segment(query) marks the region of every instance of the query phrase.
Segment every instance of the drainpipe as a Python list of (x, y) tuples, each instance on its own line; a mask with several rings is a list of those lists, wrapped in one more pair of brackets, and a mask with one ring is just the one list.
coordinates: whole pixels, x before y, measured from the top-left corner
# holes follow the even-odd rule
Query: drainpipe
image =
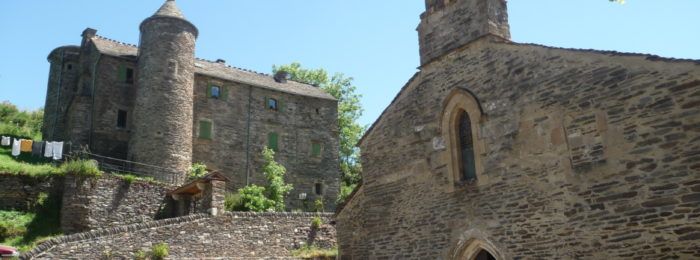
[(252, 86), (249, 86), (249, 90), (248, 101), (249, 99), (248, 108), (247, 126), (246, 153), (246, 186), (250, 185), (250, 169), (249, 165), (250, 157), (250, 133), (251, 129), (252, 107)]
[(89, 135), (88, 146), (91, 151), (92, 149), (93, 132), (94, 122), (94, 112), (95, 96), (96, 74), (98, 65), (101, 58), (102, 54), (98, 52), (98, 55), (96, 60), (93, 66), (91, 88), (91, 93), (92, 97), (90, 111), (90, 122)]

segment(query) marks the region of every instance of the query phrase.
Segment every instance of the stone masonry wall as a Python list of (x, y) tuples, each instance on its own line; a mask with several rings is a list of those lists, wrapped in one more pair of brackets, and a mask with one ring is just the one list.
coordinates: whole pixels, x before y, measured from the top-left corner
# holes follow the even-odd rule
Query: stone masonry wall
[(165, 207), (167, 193), (172, 187), (140, 181), (127, 182), (121, 177), (105, 173), (101, 178), (96, 179), (80, 177), (73, 175), (66, 176), (63, 200), (61, 211), (61, 229), (64, 234), (68, 234), (95, 229), (152, 221), (156, 218), (161, 208)]
[[(496, 43), (482, 39), (445, 56), (425, 67), (407, 84), (362, 141), (363, 186), (337, 216), (341, 259), (455, 259), (473, 238), (485, 242), (500, 259), (695, 259), (700, 257), (700, 68), (700, 61), (661, 59), (654, 56), (560, 49), (524, 44)], [(448, 174), (450, 144), (441, 127), (444, 104), (448, 94), (458, 88), (469, 89), (480, 102), (484, 116), (475, 122), (477, 151), (483, 151), (477, 158), (483, 166), (476, 183), (457, 187)]]
[(9, 210), (32, 211), (36, 204), (42, 193), (51, 196), (60, 196), (62, 189), (63, 177), (35, 177), (24, 175), (4, 174), (0, 174), (0, 210)]
[[(167, 243), (171, 259), (220, 257), (225, 258), (250, 258), (254, 259), (265, 258), (291, 257), (291, 250), (309, 242), (321, 248), (332, 248), (335, 244), (335, 229), (332, 214), (300, 213), (263, 213), (229, 212), (216, 217), (201, 214), (138, 224), (122, 227), (98, 230), (51, 239), (40, 244), (33, 250), (24, 254), (21, 259), (92, 259), (99, 258), (109, 251), (115, 259), (131, 259), (137, 250), (149, 251), (153, 245), (163, 242)], [(310, 226), (313, 217), (321, 217), (323, 225), (317, 229)]]

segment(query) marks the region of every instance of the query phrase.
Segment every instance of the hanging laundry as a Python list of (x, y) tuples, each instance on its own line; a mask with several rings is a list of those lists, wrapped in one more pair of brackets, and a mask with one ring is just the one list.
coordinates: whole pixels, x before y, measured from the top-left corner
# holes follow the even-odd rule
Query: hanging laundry
[(52, 143), (53, 151), (53, 158), (54, 160), (58, 160), (62, 159), (63, 151), (63, 146), (64, 142), (54, 142)]
[(32, 143), (32, 155), (41, 157), (43, 149), (44, 143), (43, 141), (37, 141)]
[(52, 158), (53, 156), (53, 147), (52, 143), (54, 142), (48, 142), (48, 140), (45, 144), (44, 157)]
[(21, 139), (21, 146), (20, 151), (23, 152), (31, 152), (32, 150), (32, 145), (33, 141), (31, 140)]
[(0, 145), (5, 146), (10, 146), (10, 141), (11, 143), (10, 137), (6, 136), (2, 136), (2, 141), (1, 139)]
[(14, 141), (12, 145), (12, 150), (11, 154), (14, 156), (19, 156), (20, 154), (20, 149), (21, 143), (20, 145), (20, 140), (16, 139), (14, 139)]

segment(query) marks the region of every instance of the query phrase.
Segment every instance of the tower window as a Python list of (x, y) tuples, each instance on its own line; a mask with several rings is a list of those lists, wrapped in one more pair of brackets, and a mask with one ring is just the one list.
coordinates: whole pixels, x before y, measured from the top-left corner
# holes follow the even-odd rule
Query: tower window
[(134, 81), (134, 70), (130, 68), (127, 68), (126, 71), (126, 83), (132, 84)]
[(278, 134), (273, 132), (274, 133), (268, 133), (268, 148), (269, 148), (277, 152), (278, 150)]
[(127, 120), (127, 111), (123, 110), (118, 110), (117, 121), (117, 127), (120, 128), (126, 128)]
[(318, 182), (316, 183), (315, 184), (314, 189), (314, 193), (317, 195), (322, 195), (323, 193), (323, 183), (319, 182)]
[(204, 139), (211, 139), (212, 123), (208, 121), (200, 121), (199, 134), (199, 138)]
[(72, 70), (72, 64), (67, 64), (66, 68), (67, 66), (67, 70)]

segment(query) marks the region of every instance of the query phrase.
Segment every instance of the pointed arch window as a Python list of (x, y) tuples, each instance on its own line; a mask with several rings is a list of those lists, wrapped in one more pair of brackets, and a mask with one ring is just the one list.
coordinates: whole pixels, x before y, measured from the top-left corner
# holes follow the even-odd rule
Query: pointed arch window
[(482, 174), (483, 168), (481, 157), (485, 150), (485, 146), (481, 138), (482, 133), (479, 132), (479, 126), (482, 122), (483, 118), (481, 106), (477, 98), (469, 91), (465, 89), (458, 88), (449, 93), (443, 104), (443, 110), (441, 123), (447, 156), (448, 170), (449, 172), (448, 177), (451, 184), (447, 191), (454, 191), (454, 187), (460, 187), (466, 184), (470, 184), (487, 177)]
[(459, 182), (466, 183), (473, 182), (477, 180), (474, 153), (474, 146), (471, 121), (467, 112), (463, 110), (460, 111), (457, 123), (457, 130), (459, 142), (460, 166), (459, 168), (460, 172), (460, 178)]

